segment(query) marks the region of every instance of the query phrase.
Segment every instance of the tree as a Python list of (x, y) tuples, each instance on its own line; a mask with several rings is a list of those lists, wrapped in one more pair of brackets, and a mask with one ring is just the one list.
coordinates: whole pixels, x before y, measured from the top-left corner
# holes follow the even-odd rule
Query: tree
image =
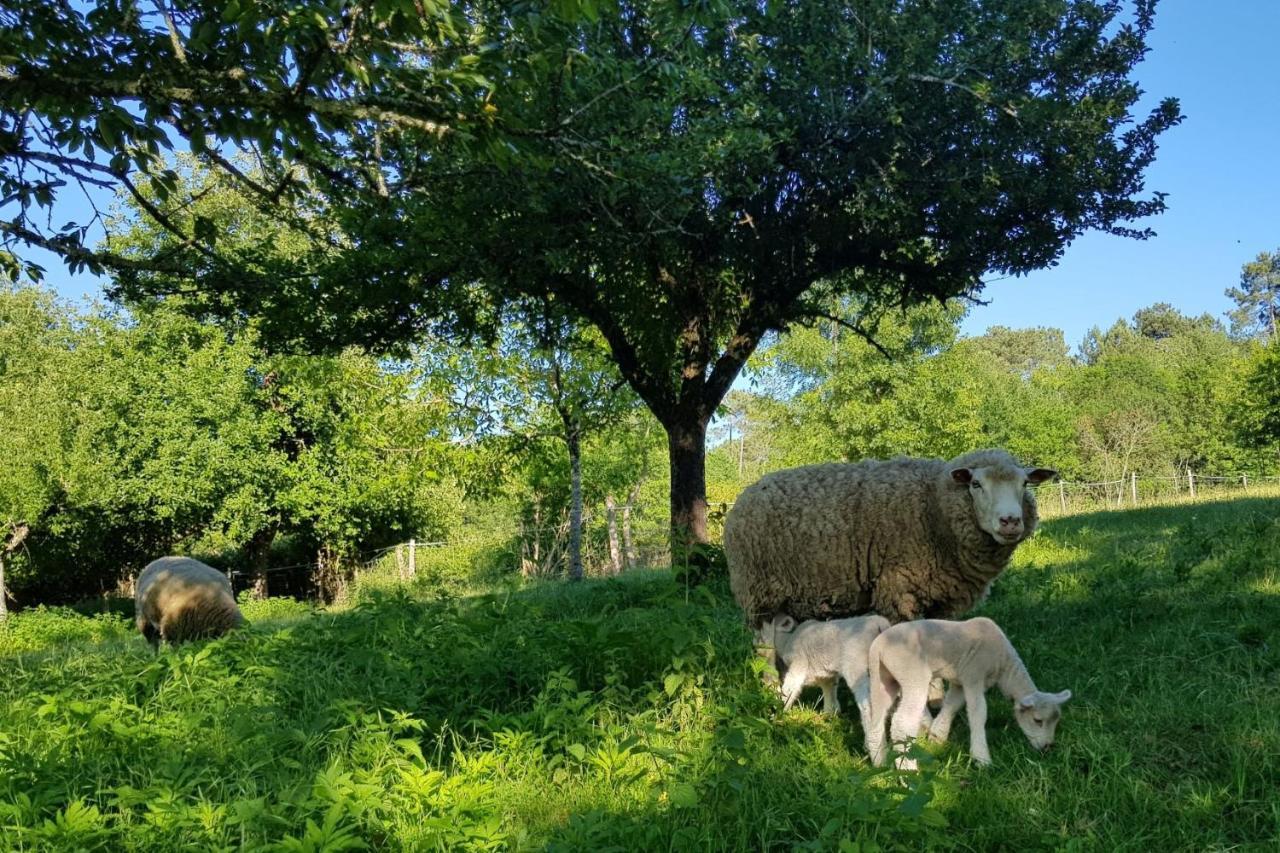
[(1237, 303), (1237, 308), (1229, 313), (1233, 333), (1242, 337), (1255, 337), (1269, 340), (1276, 336), (1277, 326), (1277, 314), (1280, 310), (1280, 249), (1273, 253), (1261, 252), (1254, 261), (1244, 264), (1242, 269), (1239, 287), (1226, 289), (1225, 294)]
[(7, 616), (9, 593), (5, 577), (5, 564), (26, 544), (33, 527), (37, 528), (57, 510), (66, 473), (63, 462), (69, 418), (62, 391), (66, 386), (66, 344), (72, 333), (64, 312), (48, 294), (32, 288), (20, 288), (0, 276), (0, 425), (0, 541), (0, 621)]
[[(304, 187), (303, 169), (325, 169), (324, 159), (365, 159), (357, 151), (370, 141), (355, 130), (362, 124), (376, 127), (377, 145), (428, 145), (450, 136), (472, 138), (484, 132), (483, 81), (469, 65), (480, 42), (470, 37), (469, 18), (449, 3), (255, 3), (220, 0), (137, 3), (92, 2), (72, 5), (44, 0), (13, 0), (0, 8), (0, 158), (0, 261), (16, 271), (20, 260), (13, 250), (24, 244), (50, 248), (75, 266), (99, 269), (184, 268), (175, 253), (152, 258), (145, 264), (84, 245), (91, 226), (105, 224), (102, 212), (54, 231), (42, 214), (61, 189), (102, 187), (123, 189), (209, 266), (250, 272), (238, 258), (224, 258), (209, 227), (182, 228), (154, 203), (176, 191), (176, 176), (161, 154), (176, 140), (265, 206), (276, 206)], [(225, 155), (230, 146), (250, 150), (274, 168), (270, 181), (258, 181)], [(40, 268), (28, 260), (25, 269), (38, 276)]]
[(1242, 394), (1236, 399), (1231, 412), (1231, 422), (1237, 436), (1247, 446), (1262, 449), (1275, 450), (1280, 444), (1280, 348), (1274, 338), (1267, 346), (1258, 350), (1251, 359), (1244, 373)]
[[(489, 49), (462, 56), (503, 145), (433, 144), (374, 113), (289, 147), (292, 124), (265, 141), (307, 154), (308, 222), (323, 221), (329, 241), (319, 263), (271, 287), (200, 257), (208, 243), (183, 230), (180, 257), (213, 309), (267, 313), (264, 327), (296, 342), (402, 341), (420, 334), (424, 318), (444, 313), (462, 328), (475, 320), (474, 299), (553, 298), (599, 329), (622, 375), (663, 425), (668, 437), (671, 522), (679, 544), (706, 540), (705, 435), (712, 414), (764, 335), (826, 312), (810, 292), (820, 281), (839, 292), (899, 306), (976, 294), (987, 273), (1019, 274), (1054, 262), (1074, 237), (1091, 228), (1142, 238), (1128, 223), (1163, 210), (1163, 196), (1145, 193), (1143, 178), (1159, 135), (1181, 118), (1171, 99), (1137, 122), (1130, 112), (1140, 93), (1129, 74), (1145, 53), (1155, 2), (1137, 1), (1132, 21), (1122, 21), (1120, 4), (1047, 0), (772, 4), (729, 0), (686, 7), (654, 2), (626, 2), (562, 18), (543, 16), (539, 8), (477, 4), (464, 16)], [(410, 62), (403, 50), (382, 42), (362, 68), (407, 90), (414, 74), (436, 75), (437, 63)], [(304, 180), (268, 159), (265, 187)], [(410, 46), (433, 43), (421, 33), (408, 32)], [(23, 84), (51, 79), (32, 70)], [(121, 283), (146, 292), (147, 281)]]
[[(480, 346), (464, 354), (445, 342), (420, 352), (419, 363), (429, 372), (451, 376), (470, 435), (484, 434), (511, 441), (517, 449), (525, 450), (542, 439), (551, 438), (563, 445), (569, 476), (569, 579), (580, 580), (583, 576), (582, 547), (583, 523), (583, 447), (585, 439), (623, 418), (638, 405), (636, 399), (627, 390), (595, 330), (574, 322), (549, 301), (530, 301), (506, 311), (502, 332), (491, 346)], [(540, 513), (533, 525), (541, 528)]]

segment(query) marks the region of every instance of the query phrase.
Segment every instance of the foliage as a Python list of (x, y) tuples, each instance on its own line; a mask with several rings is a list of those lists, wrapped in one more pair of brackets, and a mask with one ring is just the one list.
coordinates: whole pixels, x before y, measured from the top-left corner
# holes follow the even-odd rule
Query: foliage
[[(153, 655), (123, 622), (36, 612), (19, 614), (0, 630), (0, 656), (9, 675), (0, 687), (0, 831), (18, 848), (100, 847), (121, 850), (317, 848), (326, 840), (379, 849), (720, 849), (1265, 848), (1278, 842), (1271, 795), (1280, 771), (1280, 729), (1273, 713), (1280, 650), (1265, 640), (1280, 628), (1280, 577), (1255, 555), (1280, 548), (1280, 502), (1255, 499), (1054, 520), (1022, 547), (980, 611), (1003, 625), (1040, 684), (1075, 691), (1053, 752), (1031, 754), (1006, 702), (992, 698), (988, 727), (996, 762), (989, 770), (968, 764), (963, 726), (947, 747), (922, 753), (930, 770), (906, 786), (865, 766), (855, 716), (829, 720), (805, 708), (784, 715), (758, 675), (748, 636), (723, 584), (684, 592), (663, 571), (577, 585), (537, 585), (427, 604), (394, 591), (369, 597), (353, 608), (261, 618), (228, 638)], [(109, 626), (99, 646), (93, 624)], [(1214, 666), (1186, 666), (1210, 654)]]
[(12, 461), (0, 470), (0, 521), (6, 531), (28, 525), (31, 535), (8, 563), (10, 585), (27, 601), (67, 601), (112, 589), (120, 577), (172, 549), (213, 553), (268, 546), (277, 535), (291, 538), (310, 554), (346, 555), (420, 535), (435, 536), (460, 514), (460, 492), (447, 477), (445, 420), (441, 409), (419, 402), (413, 374), (351, 352), (329, 357), (268, 356), (258, 347), (251, 329), (232, 334), (159, 305), (132, 315), (97, 310), (80, 314), (29, 287), (0, 291), (0, 411), (6, 423), (0, 442)]
[[(214, 218), (183, 214), (193, 202), (169, 174), (131, 197), (175, 239), (164, 252), (115, 262), (121, 292), (165, 296), (179, 280), (187, 304), (227, 316), (257, 315), (271, 339), (327, 349), (350, 343), (401, 347), (439, 320), (455, 333), (473, 332), (513, 299), (548, 299), (598, 328), (621, 372), (669, 433), (671, 521), (689, 542), (706, 539), (705, 426), (764, 335), (823, 313), (820, 290), (898, 306), (974, 294), (988, 272), (1018, 273), (1052, 264), (1074, 237), (1093, 228), (1143, 238), (1130, 223), (1163, 210), (1163, 197), (1142, 183), (1161, 133), (1181, 119), (1176, 101), (1164, 100), (1145, 118), (1132, 114), (1141, 90), (1130, 75), (1146, 51), (1155, 3), (1141, 0), (1127, 18), (1120, 3), (949, 0), (941, 5), (723, 2), (682, 7), (664, 3), (436, 6), (419, 19), (395, 3), (371, 13), (246, 11), (233, 1), (206, 27), (212, 9), (201, 5), (143, 23), (105, 7), (60, 24), (26, 3), (9, 15), (40, 38), (12, 48), (20, 62), (0, 83), (14, 114), (34, 115), (30, 130), (12, 118), (16, 166), (93, 178), (98, 172), (83, 159), (41, 160), (34, 135), (65, 121), (65, 134), (44, 143), (58, 151), (78, 143), (161, 140), (167, 123), (274, 217), (307, 235), (306, 262), (281, 264), (266, 233), (230, 243)], [(107, 84), (67, 86), (75, 68), (109, 45), (124, 46)], [(261, 153), (249, 175), (204, 141), (205, 132)], [(12, 239), (52, 246), (87, 263), (83, 250), (32, 234), (25, 209)], [(122, 83), (145, 107), (115, 121)], [(199, 58), (207, 82), (175, 93)], [(89, 50), (70, 56), (93, 28), (103, 31)], [(105, 116), (89, 135), (83, 115)], [(123, 160), (105, 176), (122, 182)], [(133, 165), (157, 168), (149, 153)]]
[(1241, 337), (1256, 337), (1269, 340), (1276, 336), (1276, 315), (1280, 307), (1280, 250), (1273, 253), (1261, 252), (1253, 261), (1243, 264), (1239, 287), (1226, 289), (1226, 295), (1236, 302), (1237, 308), (1229, 314), (1233, 332)]

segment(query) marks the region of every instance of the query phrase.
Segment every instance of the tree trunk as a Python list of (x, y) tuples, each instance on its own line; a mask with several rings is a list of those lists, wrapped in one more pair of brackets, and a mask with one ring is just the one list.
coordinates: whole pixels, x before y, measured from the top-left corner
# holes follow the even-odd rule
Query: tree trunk
[(667, 430), (671, 481), (670, 486), (670, 513), (672, 554), (673, 562), (681, 561), (692, 546), (708, 543), (705, 462), (706, 418), (694, 417), (665, 425)]
[(583, 579), (583, 570), (581, 549), (582, 539), (581, 453), (579, 431), (574, 428), (569, 430), (566, 436), (570, 462), (571, 484), (571, 493), (569, 551), (569, 579), (574, 582)]
[(623, 519), (622, 528), (625, 568), (629, 570), (636, 568), (638, 561), (638, 554), (634, 538), (632, 526), (632, 514), (635, 504), (639, 497), (640, 484), (636, 484), (629, 493), (623, 508)]
[(622, 556), (617, 519), (617, 512), (618, 508), (616, 500), (612, 494), (607, 494), (605, 498), (608, 542), (610, 561), (610, 573), (614, 575), (620, 574), (622, 570)]
[(4, 574), (5, 562), (10, 554), (16, 551), (27, 537), (30, 531), (29, 524), (21, 523), (12, 527), (0, 551), (0, 621), (6, 621), (8, 614), (8, 609), (7, 605), (8, 593)]
[(249, 562), (250, 588), (255, 599), (265, 599), (268, 595), (268, 575), (267, 571), (271, 546), (278, 530), (273, 525), (262, 529), (255, 533), (246, 546)]

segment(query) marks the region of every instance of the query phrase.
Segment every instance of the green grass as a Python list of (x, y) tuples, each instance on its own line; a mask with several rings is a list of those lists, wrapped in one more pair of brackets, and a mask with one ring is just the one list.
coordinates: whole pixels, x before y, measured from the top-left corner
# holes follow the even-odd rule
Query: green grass
[(924, 772), (906, 780), (867, 768), (855, 719), (828, 721), (807, 709), (779, 715), (779, 702), (761, 685), (748, 638), (723, 586), (686, 592), (665, 572), (643, 572), (610, 581), (504, 589), (460, 600), (371, 590), (354, 607), (333, 613), (275, 601), (248, 605), (251, 628), (231, 637), (154, 656), (123, 620), (53, 611), (20, 614), (0, 629), (0, 847), (13, 850), (362, 849), (744, 850), (1001, 849), (1167, 850), (1274, 849), (1280, 840), (1280, 586), (1280, 500), (1249, 500), (1070, 517), (1046, 523), (981, 609), (1005, 627), (1042, 689), (1073, 689), (1053, 752), (1035, 755), (1015, 727), (1008, 705), (991, 693), (988, 728), (995, 767), (970, 767), (964, 718)]

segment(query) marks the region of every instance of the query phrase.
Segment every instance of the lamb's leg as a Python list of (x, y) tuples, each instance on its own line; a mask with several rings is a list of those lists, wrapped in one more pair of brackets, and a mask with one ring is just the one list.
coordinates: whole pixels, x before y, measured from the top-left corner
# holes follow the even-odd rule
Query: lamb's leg
[(837, 695), (838, 682), (835, 677), (818, 680), (823, 692), (823, 713), (828, 716), (833, 716), (839, 713), (840, 707)]
[[(893, 717), (891, 727), (891, 739), (897, 752), (904, 753), (920, 732), (923, 715), (927, 713), (928, 682), (922, 683), (904, 683), (898, 708)], [(899, 769), (910, 770), (916, 769), (916, 761), (902, 755), (896, 763)]]
[(928, 707), (931, 709), (936, 709), (940, 707), (945, 697), (945, 688), (941, 677), (935, 676), (930, 683), (929, 690)]
[(864, 733), (869, 760), (876, 766), (883, 766), (887, 758), (887, 752), (885, 742), (885, 726), (889, 711), (898, 693), (898, 684), (886, 668), (881, 665), (877, 658), (872, 658), (869, 677), (870, 699), (870, 725), (864, 725)]
[(937, 716), (934, 720), (929, 733), (931, 740), (941, 743), (947, 740), (955, 715), (965, 703), (965, 696), (962, 688), (957, 684), (952, 683), (948, 688)]
[(985, 731), (987, 710), (984, 690), (980, 682), (975, 685), (964, 685), (964, 692), (971, 742), (970, 750), (972, 759), (980, 765), (986, 766), (992, 764)]
[(783, 712), (788, 711), (794, 706), (802, 692), (804, 684), (804, 673), (800, 667), (796, 666), (789, 669), (783, 681), (782, 688), (782, 694), (784, 701)]
[[(873, 724), (872, 719), (872, 711), (870, 695), (871, 691), (870, 676), (865, 674), (856, 679), (850, 686), (854, 696), (865, 738), (869, 742)], [(883, 733), (883, 725), (881, 725), (881, 733)]]

